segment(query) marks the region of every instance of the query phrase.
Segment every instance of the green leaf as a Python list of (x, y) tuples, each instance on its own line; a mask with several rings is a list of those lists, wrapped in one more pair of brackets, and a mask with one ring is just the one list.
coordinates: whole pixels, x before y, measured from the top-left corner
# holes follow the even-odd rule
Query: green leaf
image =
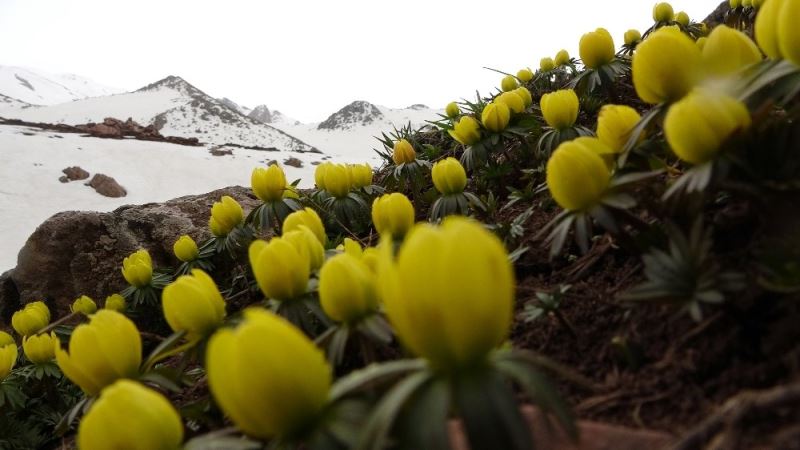
[(424, 360), (420, 359), (403, 359), (377, 364), (372, 364), (362, 369), (354, 371), (337, 380), (331, 388), (330, 395), (331, 401), (336, 401), (346, 396), (353, 395), (367, 390), (381, 387), (413, 372), (421, 371), (426, 368), (426, 364)]

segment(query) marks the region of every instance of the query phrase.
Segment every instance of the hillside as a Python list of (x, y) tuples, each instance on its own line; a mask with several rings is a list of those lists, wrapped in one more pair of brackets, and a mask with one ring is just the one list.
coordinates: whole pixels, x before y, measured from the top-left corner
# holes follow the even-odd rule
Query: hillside
[(87, 78), (72, 74), (51, 74), (44, 71), (26, 68), (0, 65), (0, 94), (27, 103), (35, 105), (52, 105), (92, 97), (107, 96), (123, 92), (125, 92), (121, 89), (105, 86)]

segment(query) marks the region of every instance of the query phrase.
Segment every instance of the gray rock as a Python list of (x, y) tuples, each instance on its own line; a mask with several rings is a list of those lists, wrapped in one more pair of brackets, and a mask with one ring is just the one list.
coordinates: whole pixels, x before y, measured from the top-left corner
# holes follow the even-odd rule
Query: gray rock
[(87, 179), (90, 175), (89, 172), (78, 166), (71, 166), (73, 167), (68, 167), (62, 170), (67, 180), (72, 181)]
[(56, 318), (67, 314), (73, 299), (85, 294), (101, 302), (107, 295), (118, 292), (126, 286), (121, 270), (122, 259), (141, 247), (149, 251), (156, 267), (175, 267), (179, 264), (172, 253), (172, 245), (182, 234), (187, 234), (199, 243), (209, 238), (208, 223), (211, 205), (223, 195), (230, 195), (241, 203), (246, 213), (261, 203), (245, 187), (230, 187), (205, 194), (182, 197), (163, 203), (121, 207), (110, 213), (72, 211), (56, 214), (41, 224), (29, 238), (19, 254), (16, 268), (0, 276), (0, 316), (7, 325), (11, 314), (21, 305), (35, 300), (45, 300)]
[(112, 177), (99, 173), (94, 175), (90, 181), (85, 184), (95, 189), (96, 192), (104, 196), (117, 198), (127, 196), (127, 191)]

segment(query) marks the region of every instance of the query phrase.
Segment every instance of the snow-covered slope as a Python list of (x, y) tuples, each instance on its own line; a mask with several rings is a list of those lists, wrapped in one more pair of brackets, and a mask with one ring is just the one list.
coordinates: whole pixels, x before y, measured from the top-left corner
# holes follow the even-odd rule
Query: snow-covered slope
[[(313, 187), (313, 170), (327, 156), (316, 153), (289, 153), (231, 148), (232, 155), (212, 156), (208, 147), (190, 147), (166, 143), (130, 140), (101, 139), (75, 134), (48, 132), (26, 127), (0, 125), (0, 218), (0, 273), (15, 266), (18, 251), (35, 228), (53, 214), (66, 210), (85, 210), (110, 211), (122, 205), (164, 201), (184, 195), (197, 194), (232, 185), (249, 185), (252, 170), (276, 159), (283, 167), (289, 180), (301, 179), (301, 187)], [(125, 198), (105, 198), (83, 183), (88, 180), (63, 183), (58, 181), (64, 168), (78, 165), (92, 174), (102, 173), (115, 178), (129, 193)], [(290, 157), (298, 158), (303, 163), (300, 169), (282, 163)]]
[(227, 106), (221, 101), (209, 96), (179, 77), (170, 76), (133, 92), (110, 96), (91, 98), (55, 105), (24, 109), (0, 103), (0, 116), (36, 122), (78, 124), (101, 121), (108, 116), (124, 120), (129, 117), (143, 125), (154, 124), (165, 136), (196, 137), (202, 142), (218, 145), (233, 144), (248, 147), (274, 148), (279, 150), (301, 152), (315, 151), (313, 147), (271, 126), (254, 120)]
[(407, 108), (393, 109), (371, 104), (365, 101), (355, 101), (336, 112), (320, 123), (304, 124), (276, 123), (275, 126), (321, 150), (333, 160), (339, 162), (369, 162), (374, 165), (382, 162), (381, 158), (373, 151), (382, 145), (374, 138), (381, 136), (382, 131), (388, 134), (395, 129), (411, 123), (413, 127), (420, 127), (431, 121), (438, 119), (438, 114), (443, 114), (443, 110), (435, 110), (422, 105), (413, 105)]
[(123, 90), (102, 85), (89, 79), (72, 74), (52, 74), (39, 70), (10, 66), (0, 66), (0, 94), (28, 103), (38, 105), (49, 105), (68, 102), (89, 97), (105, 96), (123, 92)]
[(226, 97), (218, 99), (221, 103), (228, 107), (237, 111), (246, 116), (250, 114), (254, 110), (250, 108), (242, 105), (241, 105)]
[(262, 104), (257, 106), (247, 114), (248, 116), (260, 122), (273, 125), (299, 125), (300, 122), (285, 115), (277, 110), (270, 111), (270, 110), (267, 106)]

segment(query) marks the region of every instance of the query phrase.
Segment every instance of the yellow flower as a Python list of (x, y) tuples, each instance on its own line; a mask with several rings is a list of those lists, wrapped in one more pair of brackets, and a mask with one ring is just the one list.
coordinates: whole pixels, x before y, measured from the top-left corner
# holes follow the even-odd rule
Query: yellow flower
[(456, 158), (449, 157), (434, 163), (432, 170), (432, 177), (434, 185), (439, 192), (444, 195), (448, 195), (457, 194), (463, 192), (467, 182), (465, 169)]
[(702, 49), (702, 59), (703, 67), (707, 73), (713, 76), (724, 76), (732, 74), (747, 66), (754, 64), (762, 60), (761, 52), (753, 41), (746, 35), (740, 31), (730, 28), (725, 25), (719, 25), (712, 31)]
[(1, 348), (7, 345), (16, 345), (14, 339), (10, 334), (0, 330), (0, 348)]
[(695, 42), (696, 45), (701, 51), (702, 52), (708, 40), (708, 37), (703, 36), (703, 37), (698, 38)]
[(562, 208), (572, 211), (581, 211), (595, 206), (606, 192), (610, 182), (610, 172), (603, 158), (586, 146), (569, 141), (561, 144), (552, 155), (547, 163), (546, 176), (549, 189), (553, 198)]
[(400, 193), (393, 193), (383, 195), (375, 199), (372, 206), (372, 219), (376, 230), (382, 236), (390, 236), (393, 240), (398, 240), (402, 239), (414, 223), (415, 217), (414, 207), (408, 198), (404, 195)]
[(693, 164), (701, 164), (713, 159), (721, 146), (735, 131), (748, 128), (750, 124), (750, 117), (749, 112), (744, 104), (733, 98), (720, 93), (708, 90), (698, 89), (691, 93), (682, 100), (671, 106), (664, 120), (664, 129), (667, 141), (675, 154), (683, 160)]
[(380, 261), (381, 254), (379, 249), (375, 247), (368, 247), (363, 250), (361, 260), (370, 270), (374, 274), (378, 274), (378, 268)]
[(15, 312), (12, 316), (12, 326), (17, 333), (21, 336), (28, 336), (34, 334), (49, 324), (50, 320), (50, 312), (46, 305), (41, 301), (37, 301), (26, 304), (22, 309)]
[(800, 65), (800, 30), (797, 26), (797, 19), (800, 15), (800, 0), (768, 0), (763, 3), (756, 18), (755, 27), (755, 34), (757, 42), (766, 55), (773, 59), (785, 58), (796, 65)]
[(524, 108), (528, 108), (532, 103), (532, 97), (530, 91), (525, 87), (521, 86), (513, 91), (511, 91), (515, 93), (522, 99), (524, 104)]
[(503, 92), (507, 92), (512, 90), (518, 87), (518, 83), (515, 77), (511, 75), (506, 75), (501, 81), (501, 88)]
[(336, 249), (359, 259), (363, 256), (363, 251), (361, 245), (356, 241), (350, 238), (344, 238), (342, 244), (338, 245)]
[(104, 308), (122, 313), (126, 308), (126, 303), (125, 299), (122, 295), (118, 294), (112, 294), (106, 298)]
[(633, 81), (637, 94), (644, 101), (651, 104), (677, 101), (689, 92), (700, 79), (701, 72), (701, 54), (700, 50), (691, 39), (677, 29), (670, 27), (664, 27), (659, 29), (638, 45), (637, 50), (633, 57), (632, 64)]
[(742, 0), (742, 6), (745, 7), (752, 7), (752, 0)]
[(517, 73), (517, 78), (524, 82), (527, 82), (533, 79), (533, 73), (530, 69), (526, 68), (524, 69), (520, 69)]
[(326, 187), (326, 191), (337, 198), (345, 197), (350, 193), (352, 180), (350, 171), (348, 167), (342, 164), (332, 164), (326, 169), (324, 176), (324, 183)]
[(80, 324), (72, 332), (69, 343), (68, 352), (61, 349), (60, 345), (55, 346), (56, 360), (63, 374), (89, 395), (96, 395), (106, 386), (121, 378), (135, 378), (138, 374), (141, 358), (141, 338), (135, 324), (121, 313), (108, 309), (102, 309), (89, 317), (89, 323)]
[(319, 269), (323, 264), (325, 255), (325, 251), (322, 245), (312, 231), (306, 225), (299, 225), (297, 229), (290, 231), (284, 231), (281, 237), (293, 245), (299, 251), (308, 255), (309, 266), (309, 270), (313, 271)]
[(653, 9), (653, 17), (654, 21), (659, 22), (669, 22), (673, 21), (674, 16), (674, 12), (673, 8), (669, 3), (665, 2), (661, 2), (656, 4)]
[(74, 301), (71, 307), (71, 312), (78, 312), (82, 313), (86, 315), (94, 314), (97, 310), (97, 306), (95, 302), (89, 296), (83, 295)]
[(251, 436), (262, 439), (299, 434), (318, 418), (326, 404), (332, 380), (332, 371), (320, 349), (300, 331), (282, 318), (260, 308), (251, 308), (244, 311), (244, 319), (236, 329), (222, 329), (211, 338), (206, 357), (209, 385), (210, 389), (220, 407), (242, 431)]
[(570, 127), (574, 125), (577, 119), (579, 110), (579, 101), (575, 92), (570, 89), (566, 89), (545, 94), (541, 97), (540, 106), (544, 118), (548, 125), (555, 129), (562, 130)]
[(153, 271), (151, 258), (146, 249), (140, 249), (123, 259), (122, 275), (131, 286), (141, 288), (149, 285), (152, 279), (152, 275)]
[(742, 1), (743, 0), (729, 0), (729, 5), (731, 9), (735, 9), (741, 7)]
[(351, 324), (356, 322), (365, 316), (377, 310), (378, 304), (375, 276), (368, 266), (358, 258), (348, 253), (342, 253), (333, 257), (325, 263), (320, 273), (319, 284), (319, 293), (321, 306), (327, 315), (335, 321)]
[(405, 139), (401, 139), (394, 144), (393, 153), (392, 157), (396, 165), (413, 162), (416, 158), (416, 153), (412, 145)]
[(507, 127), (510, 120), (510, 110), (506, 104), (494, 102), (486, 105), (482, 111), (481, 120), (485, 128), (494, 132), (499, 132), (503, 130)]
[(445, 111), (446, 115), (451, 118), (454, 118), (460, 115), (460, 111), (459, 107), (456, 102), (451, 102), (446, 106)]
[(570, 141), (576, 144), (578, 144), (587, 148), (602, 158), (610, 173), (615, 168), (617, 154), (613, 149), (596, 137), (583, 136)]
[(559, 67), (562, 66), (569, 64), (570, 60), (570, 58), (569, 53), (565, 50), (563, 49), (558, 52), (557, 53), (554, 59), (554, 64)]
[(553, 70), (556, 66), (556, 65), (553, 59), (549, 57), (545, 57), (540, 59), (540, 70), (543, 72), (547, 72)]
[[(637, 111), (631, 107), (623, 105), (604, 105), (599, 112), (597, 126), (597, 137), (614, 151), (618, 153), (622, 151), (630, 136), (633, 129), (640, 121), (641, 117)], [(639, 137), (639, 143), (644, 137), (644, 133)]]
[(186, 331), (188, 340), (199, 339), (209, 334), (221, 325), (226, 313), (226, 304), (213, 279), (203, 271), (198, 269), (193, 269), (190, 275), (182, 275), (164, 289), (162, 296), (162, 304), (164, 316), (168, 324), (173, 331)]
[(7, 344), (9, 345), (0, 346), (0, 382), (7, 377), (13, 368), (16, 362), (18, 355), (18, 350), (16, 344)]
[(373, 171), (371, 167), (367, 162), (362, 164), (353, 164), (348, 166), (350, 171), (350, 177), (352, 181), (352, 188), (357, 189), (372, 185)]
[(267, 168), (255, 168), (252, 173), (251, 178), (251, 186), (253, 191), (258, 198), (265, 202), (274, 202), (282, 199), (284, 189), (287, 183), (286, 177), (283, 169), (276, 164), (272, 164)]
[(23, 341), (22, 345), (25, 356), (31, 362), (35, 364), (43, 364), (51, 361), (54, 357), (55, 347), (61, 344), (54, 331), (49, 334), (41, 334), (23, 337)]
[(182, 235), (173, 245), (173, 251), (175, 255), (180, 261), (189, 262), (195, 260), (199, 255), (199, 250), (195, 241), (189, 235)]
[(470, 116), (462, 116), (454, 125), (454, 130), (447, 130), (451, 137), (461, 144), (469, 146), (480, 140), (480, 125), (477, 120)]
[(615, 49), (613, 40), (608, 31), (599, 27), (596, 31), (587, 33), (582, 36), (579, 43), (579, 50), (580, 56), (585, 66), (590, 69), (595, 69), (612, 61), (615, 56)]
[(388, 317), (402, 343), (414, 354), (426, 358), (437, 370), (452, 371), (483, 363), (488, 353), (507, 339), (511, 325), (514, 297), (514, 275), (506, 250), (498, 238), (477, 223), (462, 217), (447, 217), (439, 228), (423, 223), (413, 229), (400, 249), (396, 261), (390, 262), (380, 271), (379, 280), (380, 292), (385, 304)]
[(333, 164), (329, 162), (324, 162), (316, 167), (315, 172), (315, 183), (318, 189), (322, 190), (326, 190), (324, 179), (326, 171)]
[(511, 91), (503, 93), (496, 97), (495, 102), (502, 103), (506, 105), (513, 113), (520, 113), (524, 111), (525, 107), (524, 101), (522, 97), (518, 95), (516, 89)]
[(136, 382), (128, 380), (120, 380), (103, 390), (98, 400), (93, 403), (88, 412), (83, 418), (79, 426), (77, 440), (78, 447), (82, 450), (126, 449), (131, 450), (180, 450), (183, 439), (183, 426), (180, 416), (173, 406), (163, 395)]
[(679, 11), (681, 12), (676, 13), (674, 17), (674, 21), (681, 25), (685, 27), (689, 25), (690, 19), (687, 13), (683, 11)]
[(283, 301), (295, 299), (306, 293), (310, 272), (310, 263), (308, 253), (299, 250), (286, 239), (275, 237), (268, 242), (258, 239), (249, 246), (249, 257), (253, 272), (260, 289), (268, 298)]
[(641, 34), (638, 30), (634, 29), (630, 29), (624, 33), (624, 39), (625, 45), (630, 46), (640, 41), (641, 41)]
[(237, 226), (241, 225), (244, 220), (244, 212), (241, 206), (236, 200), (229, 196), (223, 196), (220, 201), (214, 203), (211, 210), (210, 229), (215, 236), (221, 237), (226, 236)]
[(312, 209), (307, 207), (300, 211), (296, 211), (288, 215), (284, 221), (282, 228), (282, 232), (284, 233), (298, 229), (302, 226), (308, 227), (318, 239), (323, 246), (325, 246), (327, 242), (327, 236), (322, 221), (317, 213)]

